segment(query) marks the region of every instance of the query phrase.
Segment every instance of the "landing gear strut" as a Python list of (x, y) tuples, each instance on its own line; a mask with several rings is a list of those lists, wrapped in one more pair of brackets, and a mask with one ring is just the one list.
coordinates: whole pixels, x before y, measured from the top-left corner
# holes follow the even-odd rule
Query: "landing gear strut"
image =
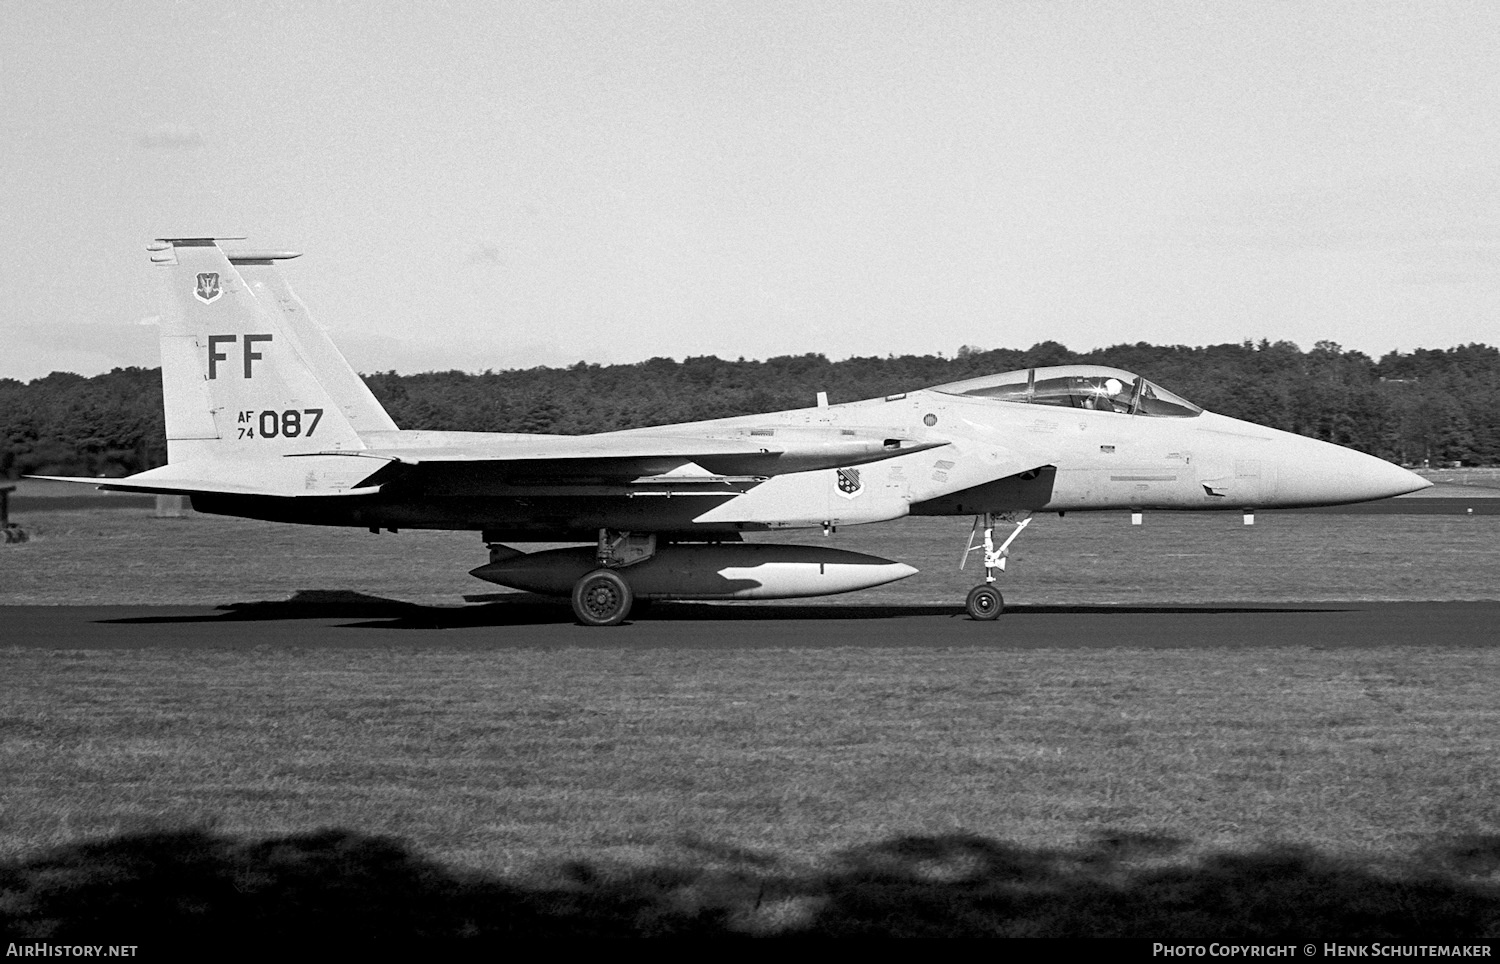
[(581, 624), (591, 626), (611, 626), (620, 624), (629, 616), (635, 596), (628, 582), (618, 570), (651, 558), (656, 552), (656, 535), (652, 533), (638, 533), (599, 529), (596, 558), (600, 567), (586, 574), (575, 583), (571, 597), (574, 614)]
[[(971, 619), (983, 621), (994, 620), (1004, 611), (1003, 596), (995, 586), (996, 579), (995, 570), (1005, 571), (1009, 546), (1030, 523), (1032, 518), (1030, 510), (1013, 513), (984, 513), (976, 517), (969, 541), (960, 564), (961, 570), (971, 553), (982, 550), (985, 571), (984, 582), (970, 590), (966, 600), (966, 610)], [(1015, 530), (996, 548), (993, 539), (996, 519), (1015, 523)], [(976, 544), (976, 539), (982, 531), (982, 538)]]

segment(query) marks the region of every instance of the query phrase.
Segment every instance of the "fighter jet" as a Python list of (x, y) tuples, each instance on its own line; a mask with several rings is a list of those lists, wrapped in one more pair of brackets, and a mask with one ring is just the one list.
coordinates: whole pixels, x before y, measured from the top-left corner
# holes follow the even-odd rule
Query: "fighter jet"
[[(1345, 448), (1209, 412), (1134, 372), (1079, 364), (1014, 371), (861, 401), (763, 414), (580, 436), (400, 430), (286, 284), (276, 265), (296, 252), (225, 250), (223, 238), (165, 238), (147, 247), (167, 294), (160, 327), (168, 464), (120, 480), (64, 479), (118, 491), (187, 495), (198, 512), (302, 524), (476, 531), (490, 555), (471, 575), (499, 585), (570, 598), (579, 623), (602, 626), (625, 622), (635, 600), (778, 599), (846, 592), (884, 584), (916, 573), (906, 564), (833, 548), (743, 542), (745, 532), (874, 524), (911, 515), (974, 516), (966, 552), (982, 553), (984, 576), (965, 599), (970, 617), (994, 620), (1005, 606), (996, 584), (1012, 543), (1037, 513), (1097, 510), (1233, 510), (1318, 506), (1378, 499), (1419, 490), (1431, 484), (1398, 466)], [(538, 542), (580, 544), (531, 553), (513, 547)], [(995, 529), (1003, 523), (1014, 527), (997, 545)]]

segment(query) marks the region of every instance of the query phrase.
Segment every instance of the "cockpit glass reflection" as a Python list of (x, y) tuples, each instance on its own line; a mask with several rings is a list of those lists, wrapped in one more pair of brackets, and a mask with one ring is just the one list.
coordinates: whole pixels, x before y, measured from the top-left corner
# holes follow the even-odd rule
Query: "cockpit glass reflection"
[(1202, 412), (1201, 408), (1141, 377), (1125, 371), (1096, 366), (1061, 366), (1011, 372), (939, 386), (934, 390), (950, 394), (1011, 402), (1159, 417), (1192, 417)]

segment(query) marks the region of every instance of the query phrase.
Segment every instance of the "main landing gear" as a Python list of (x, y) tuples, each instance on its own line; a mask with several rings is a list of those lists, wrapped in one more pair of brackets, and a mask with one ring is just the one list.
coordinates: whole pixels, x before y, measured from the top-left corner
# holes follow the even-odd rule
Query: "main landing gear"
[[(966, 600), (966, 610), (971, 619), (985, 621), (996, 619), (1004, 610), (1003, 596), (995, 586), (995, 570), (1005, 571), (1009, 547), (1031, 521), (1031, 511), (1022, 511), (1013, 513), (986, 513), (976, 516), (966, 549), (960, 563), (961, 570), (970, 554), (982, 550), (985, 571), (984, 582), (970, 590)], [(1016, 528), (997, 548), (992, 539), (996, 520), (1013, 522)], [(976, 539), (982, 531), (982, 538), (976, 544)]]
[(573, 610), (579, 622), (585, 625), (596, 626), (618, 625), (628, 616), (633, 602), (633, 594), (628, 583), (620, 574), (610, 569), (598, 569), (587, 574), (575, 584), (571, 597)]
[(599, 529), (597, 560), (601, 567), (586, 574), (575, 583), (571, 596), (573, 612), (581, 624), (591, 626), (611, 626), (621, 624), (629, 615), (634, 601), (634, 594), (628, 582), (617, 570), (651, 558), (656, 552), (656, 535), (652, 533), (638, 533)]

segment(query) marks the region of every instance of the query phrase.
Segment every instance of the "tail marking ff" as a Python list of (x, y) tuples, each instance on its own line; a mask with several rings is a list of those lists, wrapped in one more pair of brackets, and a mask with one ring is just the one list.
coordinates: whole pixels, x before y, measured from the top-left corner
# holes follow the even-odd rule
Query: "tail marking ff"
[(395, 426), (352, 368), (308, 315), (277, 269), (276, 262), (298, 256), (284, 251), (225, 252), (214, 238), (159, 239), (150, 249), (167, 292), (161, 329), (168, 463), (253, 460), (258, 463), (281, 456), (367, 449), (360, 431), (395, 431)]
[[(240, 336), (233, 334), (208, 335), (208, 380), (215, 380), (218, 376), (218, 363), (228, 360), (229, 355), (218, 351), (218, 346), (225, 343), (233, 344), (239, 341)], [(269, 342), (274, 340), (274, 335), (270, 333), (251, 334), (247, 333), (244, 337), (243, 360), (243, 377), (247, 379), (253, 377), (252, 363), (263, 358), (262, 354), (254, 349), (254, 345), (259, 342)]]

